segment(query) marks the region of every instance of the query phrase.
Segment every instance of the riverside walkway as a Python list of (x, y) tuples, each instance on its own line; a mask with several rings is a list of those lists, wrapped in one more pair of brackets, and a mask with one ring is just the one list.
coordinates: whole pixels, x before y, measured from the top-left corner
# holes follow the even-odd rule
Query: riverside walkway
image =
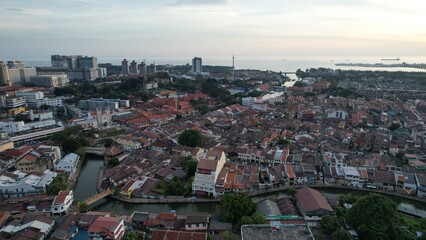
[[(308, 187), (320, 189), (323, 188), (343, 190), (348, 190), (368, 192), (388, 195), (407, 199), (414, 200), (420, 202), (426, 203), (426, 199), (417, 197), (404, 195), (394, 192), (377, 190), (361, 188), (350, 187), (331, 185), (317, 184), (315, 185), (300, 185), (284, 186), (278, 187), (249, 192), (245, 192), (246, 196), (253, 197), (260, 196), (264, 194), (276, 193), (287, 190), (291, 188), (295, 188), (298, 189), (304, 187)], [(195, 198), (197, 199), (174, 196), (167, 196), (163, 198), (152, 199), (148, 198), (126, 198), (115, 196), (110, 196), (117, 200), (129, 203), (189, 203), (194, 202), (198, 203), (219, 202), (220, 198), (215, 199), (211, 198)]]
[(414, 209), (410, 208), (406, 208), (406, 207), (399, 206), (397, 209), (399, 212), (416, 217), (421, 218), (426, 218), (426, 212), (424, 211)]

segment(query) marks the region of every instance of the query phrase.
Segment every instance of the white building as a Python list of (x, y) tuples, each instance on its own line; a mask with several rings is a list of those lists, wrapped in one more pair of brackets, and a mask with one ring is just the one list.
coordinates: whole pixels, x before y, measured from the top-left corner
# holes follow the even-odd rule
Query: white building
[(287, 159), (289, 155), (289, 149), (285, 149), (283, 150), (278, 150), (275, 152), (273, 162), (274, 160), (274, 164), (285, 164), (287, 161)]
[(242, 98), (242, 106), (261, 111), (266, 111), (268, 110), (268, 106), (266, 102), (264, 102), (262, 98), (258, 97), (244, 97), (246, 98)]
[(224, 151), (209, 151), (205, 158), (200, 159), (199, 164), (198, 162), (197, 169), (192, 186), (193, 192), (194, 194), (201, 195), (212, 196), (217, 197), (218, 193), (216, 192), (215, 187), (218, 176), (226, 161), (226, 157)]
[(44, 75), (39, 75), (30, 77), (32, 83), (38, 86), (50, 88), (59, 87), (67, 85), (69, 82), (69, 80), (67, 74), (54, 74), (46, 75), (48, 74)]
[(82, 119), (76, 119), (69, 123), (72, 126), (80, 126), (85, 130), (93, 129), (97, 129), (98, 127), (98, 123), (97, 119), (93, 118), (87, 119), (89, 118), (86, 118)]
[(80, 156), (77, 154), (73, 153), (69, 153), (60, 160), (55, 166), (55, 170), (59, 171), (63, 171), (69, 173), (75, 173), (77, 167), (79, 163)]
[(22, 92), (17, 92), (15, 95), (18, 97), (24, 97), (28, 106), (35, 107), (39, 108), (40, 106), (45, 105), (54, 107), (61, 106), (62, 106), (63, 101), (64, 97), (46, 98), (44, 97), (44, 93), (40, 91), (24, 91)]
[(68, 191), (60, 191), (56, 197), (55, 197), (53, 202), (51, 206), (51, 211), (52, 215), (53, 215), (60, 214), (58, 215), (66, 214), (69, 212), (73, 202), (74, 201), (73, 192), (74, 191), (70, 190)]
[(116, 139), (116, 142), (122, 146), (123, 146), (124, 150), (129, 151), (133, 151), (141, 148), (142, 147), (141, 142), (135, 140), (128, 137), (121, 137)]
[[(25, 216), (19, 220), (12, 221), (7, 225), (0, 229), (0, 233), (7, 235), (12, 236), (16, 239), (38, 239), (40, 240), (47, 239), (50, 234), (54, 230), (55, 222), (54, 220), (42, 215), (35, 216), (37, 217), (29, 216)], [(38, 236), (36, 238), (30, 238), (25, 234), (27, 231), (27, 229), (29, 234)]]
[(58, 174), (49, 170), (46, 170), (42, 173), (34, 173), (27, 175), (19, 171), (15, 171), (11, 178), (11, 174), (5, 175), (0, 175), (0, 196), (7, 198), (24, 197), (22, 196), (44, 193), (46, 192), (46, 188), (54, 179)]
[(107, 75), (107, 69), (105, 68), (98, 68), (98, 78), (99, 78), (101, 79), (106, 77)]
[(5, 132), (9, 134), (22, 132), (39, 128), (43, 128), (57, 125), (56, 121), (54, 120), (46, 120), (42, 121), (38, 121), (36, 122), (24, 123), (23, 121), (15, 122), (0, 122), (0, 129)]
[(358, 171), (355, 167), (347, 166), (345, 167), (341, 167), (341, 168), (343, 171), (345, 180), (347, 184), (347, 185), (355, 187), (363, 187), (361, 183), (360, 185), (359, 178), (360, 180), (360, 175)]
[(21, 85), (25, 83), (29, 83), (32, 76), (36, 76), (37, 74), (36, 69), (34, 68), (16, 68), (12, 69), (9, 69), (9, 74), (13, 85)]
[(112, 111), (117, 109), (121, 107), (127, 108), (131, 106), (129, 100), (113, 99), (105, 99), (99, 98), (97, 99), (92, 99), (80, 100), (78, 103), (78, 107), (82, 109), (89, 110), (94, 110), (98, 108), (102, 109), (106, 108)]
[(337, 118), (343, 120), (344, 120), (348, 119), (348, 115), (347, 111), (341, 110), (330, 109), (326, 110), (327, 119), (328, 118)]

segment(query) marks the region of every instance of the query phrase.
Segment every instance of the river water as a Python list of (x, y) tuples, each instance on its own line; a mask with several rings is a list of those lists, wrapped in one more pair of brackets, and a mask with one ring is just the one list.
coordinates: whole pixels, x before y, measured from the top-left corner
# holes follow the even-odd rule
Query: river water
[[(94, 209), (98, 211), (105, 211), (112, 212), (116, 214), (131, 215), (134, 211), (159, 212), (168, 212), (175, 209), (178, 213), (184, 214), (194, 212), (199, 212), (214, 213), (217, 205), (216, 203), (195, 203), (157, 204), (139, 204), (123, 203), (123, 202), (111, 199), (104, 199), (94, 204)], [(103, 165), (103, 160), (90, 157), (86, 158), (84, 163), (74, 190), (75, 200), (83, 200), (97, 193), (97, 183), (99, 170)], [(426, 211), (426, 204), (411, 200), (395, 197), (390, 197), (401, 206)], [(351, 193), (357, 195), (362, 195), (367, 193), (359, 191), (351, 191), (328, 189), (319, 190), (327, 195), (337, 195), (343, 193)], [(268, 194), (252, 198), (254, 202), (258, 202), (264, 199), (276, 199), (287, 195), (283, 192), (281, 193)]]

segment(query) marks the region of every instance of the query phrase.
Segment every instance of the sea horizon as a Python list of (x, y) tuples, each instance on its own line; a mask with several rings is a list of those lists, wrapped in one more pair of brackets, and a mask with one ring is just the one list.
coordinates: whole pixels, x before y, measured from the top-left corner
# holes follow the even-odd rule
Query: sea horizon
[[(406, 71), (425, 72), (425, 69), (398, 67), (367, 67), (345, 66), (334, 66), (338, 63), (359, 63), (372, 64), (376, 63), (389, 64), (393, 64), (406, 62), (411, 64), (416, 63), (426, 63), (426, 57), (422, 56), (273, 56), (235, 55), (235, 69), (251, 69), (266, 70), (288, 72), (293, 72), (298, 69), (317, 68), (321, 67), (326, 68), (348, 70), (361, 70), (384, 71)], [(144, 61), (148, 64), (154, 63), (158, 65), (182, 65), (191, 64), (193, 56), (94, 56), (98, 58), (98, 63), (110, 63), (114, 65), (120, 65), (123, 59), (130, 61), (134, 60), (139, 63)], [(0, 57), (0, 60), (6, 61), (13, 60), (18, 60), (22, 61), (29, 67), (40, 67), (51, 66), (50, 55), (43, 57)], [(199, 55), (202, 59), (203, 65), (218, 66), (232, 66), (232, 55), (228, 56), (205, 56)], [(392, 61), (382, 59), (394, 59)]]

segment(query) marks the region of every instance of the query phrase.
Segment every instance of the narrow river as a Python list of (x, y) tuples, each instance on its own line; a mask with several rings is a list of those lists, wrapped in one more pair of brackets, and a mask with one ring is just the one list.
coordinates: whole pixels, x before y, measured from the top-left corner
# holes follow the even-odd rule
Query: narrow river
[[(95, 210), (112, 212), (118, 214), (130, 215), (135, 211), (160, 212), (168, 212), (172, 210), (176, 210), (179, 213), (203, 212), (212, 213), (216, 211), (216, 203), (188, 203), (166, 204), (137, 204), (123, 203), (123, 202), (111, 199), (103, 199), (94, 205)], [(74, 190), (75, 198), (77, 200), (83, 200), (97, 193), (97, 185), (99, 169), (103, 166), (103, 159), (98, 159), (88, 156), (84, 163)], [(389, 197), (391, 198), (400, 205), (410, 208), (426, 211), (426, 204), (411, 200), (397, 197)], [(365, 195), (367, 192), (348, 190), (322, 189), (320, 191), (325, 194), (336, 195), (343, 193), (350, 193), (358, 195)], [(286, 196), (285, 193), (273, 193), (252, 198), (256, 202), (257, 202), (267, 198), (274, 199)]]

